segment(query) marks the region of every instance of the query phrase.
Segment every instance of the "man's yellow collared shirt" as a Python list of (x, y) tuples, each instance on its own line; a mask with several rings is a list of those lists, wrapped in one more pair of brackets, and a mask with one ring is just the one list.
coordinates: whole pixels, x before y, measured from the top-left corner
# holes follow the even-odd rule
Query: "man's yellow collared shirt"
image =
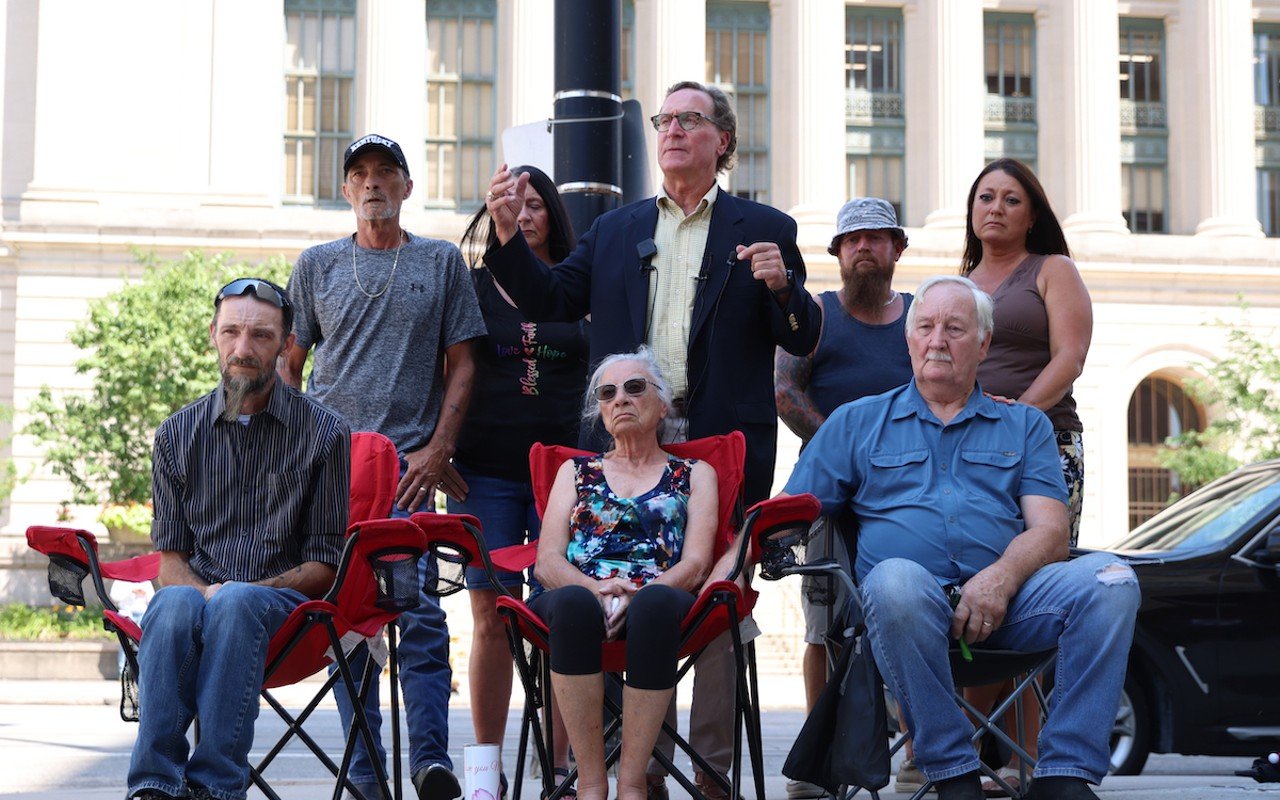
[(649, 343), (675, 398), (684, 398), (687, 392), (687, 373), (686, 366), (691, 319), (708, 238), (713, 207), (718, 194), (718, 186), (714, 183), (691, 214), (685, 216), (682, 209), (661, 188), (657, 197), (658, 215), (654, 236), (657, 252), (652, 261), (655, 270), (649, 283), (650, 320)]

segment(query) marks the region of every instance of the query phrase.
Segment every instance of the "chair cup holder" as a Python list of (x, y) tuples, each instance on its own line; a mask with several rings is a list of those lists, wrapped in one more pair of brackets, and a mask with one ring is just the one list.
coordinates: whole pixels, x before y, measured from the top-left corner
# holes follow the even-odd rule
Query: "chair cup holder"
[(68, 605), (82, 607), (86, 605), (82, 583), (89, 573), (89, 569), (85, 565), (67, 557), (51, 553), (47, 570), (50, 593)]
[(375, 578), (377, 589), (376, 606), (384, 611), (393, 612), (403, 612), (419, 607), (418, 560), (419, 552), (409, 549), (391, 549), (377, 552), (370, 557), (369, 562)]

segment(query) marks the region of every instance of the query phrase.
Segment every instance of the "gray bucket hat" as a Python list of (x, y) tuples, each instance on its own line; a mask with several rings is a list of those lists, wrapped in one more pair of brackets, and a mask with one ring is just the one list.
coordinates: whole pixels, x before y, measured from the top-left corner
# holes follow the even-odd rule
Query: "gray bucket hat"
[(850, 200), (841, 208), (837, 216), (837, 230), (828, 249), (830, 255), (838, 255), (839, 241), (845, 234), (863, 230), (892, 230), (896, 237), (906, 240), (904, 230), (899, 224), (893, 206), (884, 199), (872, 197), (863, 197)]

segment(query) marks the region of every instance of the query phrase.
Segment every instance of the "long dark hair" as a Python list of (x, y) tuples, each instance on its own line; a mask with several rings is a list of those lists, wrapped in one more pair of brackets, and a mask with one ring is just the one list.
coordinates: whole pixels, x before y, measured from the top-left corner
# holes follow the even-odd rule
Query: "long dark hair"
[(1018, 181), (1030, 200), (1034, 217), (1033, 225), (1028, 231), (1026, 245), (1028, 252), (1043, 255), (1060, 254), (1070, 258), (1070, 252), (1063, 232), (1040, 182), (1027, 165), (1013, 158), (1001, 158), (990, 163), (982, 170), (974, 181), (969, 192), (966, 208), (965, 246), (962, 261), (962, 275), (968, 276), (976, 269), (983, 257), (982, 241), (975, 234), (972, 220), (973, 206), (979, 184), (986, 175), (998, 169)]
[[(512, 174), (516, 176), (526, 172), (529, 176), (529, 185), (541, 198), (548, 214), (549, 254), (554, 265), (566, 259), (576, 242), (572, 224), (555, 184), (545, 173), (536, 167), (523, 165), (511, 169)], [(498, 245), (497, 235), (486, 206), (482, 206), (471, 219), (462, 237), (460, 247), (471, 268), (481, 268), (484, 253)]]

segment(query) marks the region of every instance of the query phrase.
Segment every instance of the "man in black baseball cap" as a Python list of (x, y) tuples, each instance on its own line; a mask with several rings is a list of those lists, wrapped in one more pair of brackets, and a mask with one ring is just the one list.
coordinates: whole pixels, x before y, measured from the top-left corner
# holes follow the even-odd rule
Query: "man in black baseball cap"
[[(409, 234), (401, 225), (401, 212), (414, 187), (403, 151), (396, 141), (371, 133), (354, 141), (344, 152), (342, 195), (355, 211), (355, 233), (308, 249), (298, 257), (287, 290), (295, 312), (295, 344), (286, 354), (281, 371), (289, 385), (300, 388), (307, 359), (314, 352), (306, 393), (340, 415), (353, 430), (377, 431), (392, 440), (400, 457), (400, 477), (392, 517), (432, 508), (437, 488), (464, 498), (468, 489), (450, 462), (472, 390), (475, 367), (471, 346), (487, 332), (466, 264), (455, 243)], [(399, 671), (409, 738), (409, 767), (418, 800), (452, 800), (462, 792), (448, 752), (448, 707), (452, 678), (448, 659), (449, 637), (445, 616), (436, 597), (421, 593), (420, 606), (400, 616)], [(363, 797), (380, 797), (386, 758), (379, 731), (381, 724), (378, 683), (374, 682), (362, 696), (374, 740), (372, 749), (357, 735), (348, 775)], [(340, 682), (334, 692), (345, 733), (351, 733), (353, 699)], [(420, 585), (434, 583), (434, 560), (420, 560)], [(352, 666), (362, 672), (365, 659), (357, 657)]]
[(344, 154), (344, 159), (343, 163), (344, 175), (349, 171), (354, 161), (364, 153), (376, 150), (380, 150), (387, 153), (403, 171), (407, 179), (409, 175), (409, 169), (403, 152), (399, 144), (393, 140), (378, 134), (368, 134), (350, 144)]

